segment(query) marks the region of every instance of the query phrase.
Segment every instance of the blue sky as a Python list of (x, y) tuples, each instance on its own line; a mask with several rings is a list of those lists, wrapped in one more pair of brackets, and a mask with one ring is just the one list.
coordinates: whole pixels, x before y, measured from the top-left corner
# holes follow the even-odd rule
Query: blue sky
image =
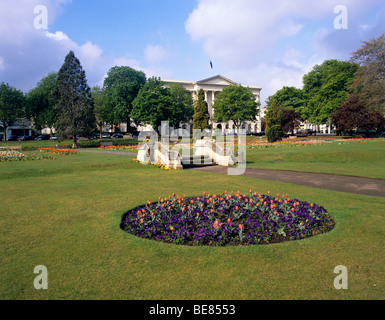
[[(302, 77), (316, 65), (327, 59), (349, 60), (352, 52), (361, 46), (361, 41), (380, 36), (385, 30), (385, 1), (381, 0), (214, 0), (20, 0), (0, 0), (0, 82), (5, 82), (25, 92), (34, 87), (39, 80), (51, 71), (58, 71), (68, 51), (73, 50), (85, 69), (90, 86), (103, 84), (103, 80), (110, 68), (116, 65), (126, 65), (145, 72), (147, 77), (156, 76), (164, 79), (199, 80), (218, 74), (222, 75), (244, 85), (262, 86), (262, 102), (284, 86), (302, 87)], [(37, 16), (33, 9), (38, 5), (47, 7), (48, 29), (36, 29), (33, 24)], [(333, 10), (338, 5), (344, 5), (348, 13), (348, 29), (335, 29), (334, 21), (338, 15)], [(214, 69), (210, 69), (210, 59), (214, 65)]]

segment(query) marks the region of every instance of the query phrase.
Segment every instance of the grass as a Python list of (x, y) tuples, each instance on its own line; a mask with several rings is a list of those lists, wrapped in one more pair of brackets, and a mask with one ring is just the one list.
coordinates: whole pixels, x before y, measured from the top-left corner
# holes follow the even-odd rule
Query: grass
[(247, 167), (252, 168), (280, 170), (287, 170), (307, 172), (328, 173), (333, 174), (359, 176), (385, 179), (385, 139), (374, 141), (341, 143), (335, 142), (329, 144), (285, 147), (266, 149), (247, 149)]
[[(218, 175), (194, 171), (164, 171), (151, 166), (144, 166), (131, 161), (132, 157), (100, 154), (80, 154), (76, 156), (57, 156), (57, 160), (8, 163), (0, 163), (0, 227), (1, 231), (0, 299), (186, 299), (384, 299), (384, 258), (383, 251), (385, 198), (380, 198), (341, 193), (243, 177)], [(248, 192), (249, 188), (264, 193), (287, 193), (293, 197), (323, 205), (336, 220), (336, 228), (331, 232), (304, 240), (270, 245), (219, 248), (178, 246), (137, 238), (122, 231), (119, 227), (123, 214), (129, 209), (172, 193), (189, 196), (198, 195), (205, 191), (217, 194), (225, 190)], [(336, 290), (333, 286), (336, 265), (346, 265), (349, 273), (349, 290)], [(34, 268), (37, 264), (48, 267), (48, 290), (34, 290)]]

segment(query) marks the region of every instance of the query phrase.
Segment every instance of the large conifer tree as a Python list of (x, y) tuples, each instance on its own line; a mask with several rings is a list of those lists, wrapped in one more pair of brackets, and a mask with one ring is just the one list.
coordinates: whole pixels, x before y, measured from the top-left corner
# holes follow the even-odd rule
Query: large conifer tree
[(95, 129), (95, 117), (93, 111), (93, 102), (90, 88), (87, 83), (85, 72), (82, 67), (79, 60), (75, 56), (71, 50), (65, 58), (65, 61), (58, 73), (58, 77), (57, 81), (58, 85), (58, 89), (59, 101), (57, 105), (58, 117), (56, 127), (59, 136), (73, 136), (73, 148), (77, 148), (77, 137), (81, 135), (88, 135)]

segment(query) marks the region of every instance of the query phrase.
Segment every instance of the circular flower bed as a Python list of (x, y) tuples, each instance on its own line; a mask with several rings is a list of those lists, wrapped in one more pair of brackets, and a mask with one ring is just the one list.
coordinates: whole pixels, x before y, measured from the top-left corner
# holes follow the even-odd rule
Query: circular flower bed
[(225, 191), (220, 196), (203, 193), (202, 196), (188, 198), (178, 196), (174, 194), (165, 199), (159, 198), (159, 202), (155, 203), (148, 201), (146, 205), (138, 207), (128, 212), (123, 216), (121, 228), (131, 234), (141, 237), (171, 243), (187, 245), (204, 245), (217, 246), (266, 244), (301, 239), (330, 231), (334, 228), (335, 222), (322, 206), (289, 198), (288, 195), (263, 195), (250, 191), (249, 195)]

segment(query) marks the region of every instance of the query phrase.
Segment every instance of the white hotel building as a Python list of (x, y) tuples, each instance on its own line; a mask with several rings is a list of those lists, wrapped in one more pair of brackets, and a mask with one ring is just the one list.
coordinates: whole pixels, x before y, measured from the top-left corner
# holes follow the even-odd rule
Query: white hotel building
[[(175, 83), (181, 84), (186, 89), (191, 92), (194, 102), (197, 100), (199, 90), (203, 88), (205, 95), (205, 99), (208, 105), (208, 109), (211, 119), (215, 111), (213, 107), (214, 102), (219, 92), (223, 90), (226, 86), (233, 85), (238, 85), (237, 83), (220, 75), (217, 75), (212, 77), (198, 81), (191, 81), (169, 80), (162, 79), (165, 87)], [(264, 109), (260, 109), (259, 113), (256, 117), (255, 121), (249, 121), (245, 123), (244, 128), (248, 131), (257, 132), (261, 131), (261, 118), (264, 114)], [(231, 133), (235, 133), (235, 126), (232, 120), (227, 123), (219, 123), (211, 122), (213, 129), (217, 128), (222, 130), (222, 132)], [(260, 102), (260, 93), (262, 89), (260, 87), (252, 86), (248, 86), (255, 98), (256, 102)], [(145, 131), (151, 128), (140, 128), (140, 129)]]

